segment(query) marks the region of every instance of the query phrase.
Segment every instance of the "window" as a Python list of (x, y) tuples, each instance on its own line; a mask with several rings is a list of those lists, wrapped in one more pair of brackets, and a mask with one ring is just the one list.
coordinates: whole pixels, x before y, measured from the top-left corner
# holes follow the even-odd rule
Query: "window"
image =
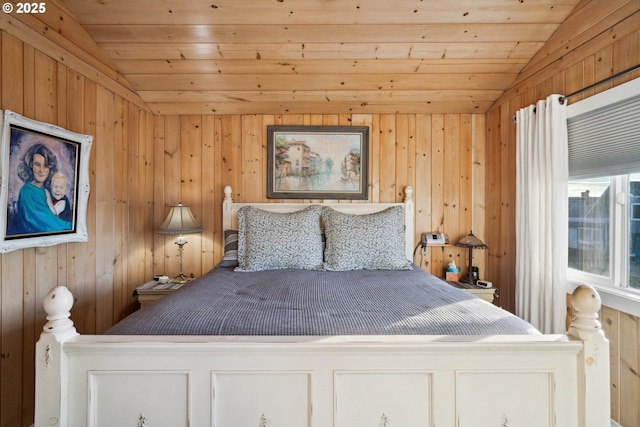
[(567, 110), (569, 144), (568, 257), (569, 279), (589, 284), (625, 288), (636, 291), (640, 294), (640, 119), (640, 78), (570, 105)]
[(568, 258), (571, 278), (600, 285), (625, 287), (640, 290), (640, 173), (574, 180), (569, 181), (569, 193)]

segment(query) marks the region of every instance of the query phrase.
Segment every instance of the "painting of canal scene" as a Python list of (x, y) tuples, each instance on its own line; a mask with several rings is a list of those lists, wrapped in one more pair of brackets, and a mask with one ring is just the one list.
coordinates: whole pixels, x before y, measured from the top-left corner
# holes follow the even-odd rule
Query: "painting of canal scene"
[(368, 185), (368, 150), (369, 128), (361, 126), (280, 126), (273, 125), (267, 127), (268, 143), (267, 147), (268, 161), (267, 197), (277, 199), (341, 199), (366, 200)]

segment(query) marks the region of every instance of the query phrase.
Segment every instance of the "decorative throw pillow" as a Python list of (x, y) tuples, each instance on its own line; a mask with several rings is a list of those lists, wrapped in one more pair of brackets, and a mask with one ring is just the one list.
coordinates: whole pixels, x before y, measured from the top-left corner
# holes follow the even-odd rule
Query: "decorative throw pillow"
[(238, 212), (239, 233), (238, 256), (239, 265), (235, 271), (257, 271), (288, 268), (313, 270), (322, 268), (323, 257), (320, 224), (321, 206), (313, 205), (300, 211), (289, 213), (280, 213), (270, 212), (249, 206), (241, 208)]
[(322, 217), (325, 228), (326, 240), (324, 269), (331, 271), (341, 271), (361, 269), (381, 270), (401, 270), (412, 269), (412, 265), (405, 255), (405, 237), (404, 212), (402, 206), (395, 206), (373, 214), (356, 215), (343, 213), (328, 207), (323, 208)]
[(238, 266), (238, 230), (224, 230), (224, 240), (225, 240), (223, 257), (221, 261), (217, 264), (215, 268), (230, 268)]

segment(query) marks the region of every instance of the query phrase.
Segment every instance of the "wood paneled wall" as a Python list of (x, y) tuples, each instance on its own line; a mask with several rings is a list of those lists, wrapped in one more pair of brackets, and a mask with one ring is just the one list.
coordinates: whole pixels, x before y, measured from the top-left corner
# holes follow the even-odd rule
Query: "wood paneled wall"
[[(472, 229), (481, 239), (485, 232), (485, 115), (457, 114), (391, 115), (367, 115), (242, 115), (208, 116), (159, 116), (155, 118), (154, 200), (159, 208), (154, 211), (154, 227), (158, 228), (172, 204), (180, 202), (189, 205), (204, 229), (203, 234), (190, 236), (185, 248), (184, 273), (198, 276), (212, 267), (220, 258), (222, 242), (220, 214), (224, 185), (232, 185), (235, 200), (241, 202), (279, 202), (266, 199), (266, 129), (269, 124), (326, 125), (364, 125), (370, 127), (369, 202), (393, 202), (402, 200), (404, 186), (413, 186), (416, 206), (416, 242), (422, 232), (435, 231), (447, 232), (453, 243)], [(464, 267), (467, 263), (466, 252), (454, 247), (442, 249), (438, 247), (416, 255), (415, 262), (436, 274), (443, 275), (444, 265), (453, 259)], [(154, 247), (154, 272), (175, 275), (178, 267), (177, 250), (171, 237), (156, 235)], [(485, 257), (482, 251), (475, 251), (474, 264), (485, 271)]]
[(90, 242), (62, 244), (52, 247), (20, 250), (0, 255), (0, 426), (29, 426), (33, 421), (35, 343), (46, 320), (41, 304), (45, 295), (53, 287), (63, 284), (69, 287), (76, 299), (72, 317), (78, 330), (83, 333), (99, 333), (134, 308), (133, 288), (152, 274), (153, 222), (153, 175), (151, 171), (153, 155), (153, 118), (151, 114), (77, 71), (8, 33), (0, 31), (0, 96), (2, 109), (9, 109), (30, 118), (58, 125), (76, 132), (94, 135), (90, 164), (90, 193), (87, 220)]
[[(608, 2), (594, 1), (583, 1), (543, 48), (524, 69), (516, 83), (501, 97), (487, 114), (487, 222), (499, 226), (487, 228), (488, 260), (488, 275), (500, 283), (503, 306), (513, 311), (515, 307), (515, 157), (516, 128), (513, 118), (517, 110), (555, 93), (568, 95), (640, 63), (640, 1), (613, 0)], [(640, 426), (640, 408), (637, 404), (640, 382), (638, 375), (640, 363), (640, 333), (638, 318), (604, 307), (602, 316), (607, 335), (611, 341), (612, 418), (625, 426)], [(574, 102), (634, 78), (640, 77), (640, 71), (598, 87), (570, 100)]]

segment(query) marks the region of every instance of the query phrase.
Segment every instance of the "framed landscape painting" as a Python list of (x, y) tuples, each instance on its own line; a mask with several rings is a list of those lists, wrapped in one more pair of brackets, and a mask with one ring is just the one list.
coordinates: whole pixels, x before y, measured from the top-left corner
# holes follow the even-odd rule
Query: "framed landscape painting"
[(368, 196), (368, 156), (369, 128), (364, 126), (286, 126), (272, 125), (267, 127), (267, 197), (274, 199), (339, 199), (366, 200)]
[(31, 247), (49, 246), (67, 242), (80, 242), (87, 241), (86, 215), (89, 192), (88, 172), (89, 158), (93, 137), (72, 132), (53, 125), (29, 119), (6, 109), (3, 116), (0, 161), (2, 168), (0, 187), (0, 253)]

